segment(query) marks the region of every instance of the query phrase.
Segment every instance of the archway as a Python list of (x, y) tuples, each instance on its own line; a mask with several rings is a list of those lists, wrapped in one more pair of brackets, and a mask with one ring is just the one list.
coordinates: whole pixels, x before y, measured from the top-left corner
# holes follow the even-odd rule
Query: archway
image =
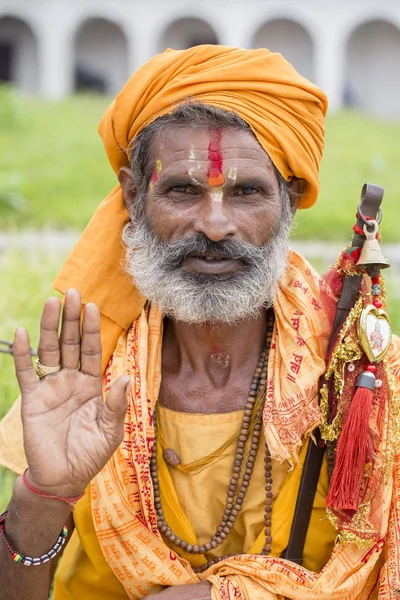
[(8, 16), (0, 18), (0, 81), (10, 82), (15, 84), (18, 88), (24, 91), (33, 93), (38, 91), (39, 87), (39, 72), (38, 43), (34, 33), (28, 24), (24, 21), (16, 17)]
[(160, 40), (159, 47), (160, 53), (167, 48), (180, 49), (184, 49), (201, 44), (217, 44), (218, 42), (216, 34), (212, 27), (206, 22), (201, 19), (185, 17), (172, 22), (166, 28)]
[(104, 93), (116, 94), (123, 87), (128, 77), (128, 48), (126, 37), (119, 26), (103, 18), (90, 18), (83, 23), (78, 30), (75, 37), (75, 90), (87, 89)]
[(400, 51), (400, 30), (392, 24), (383, 20), (373, 20), (365, 23), (356, 28), (349, 37), (346, 50), (347, 55), (345, 81), (345, 87), (343, 91), (344, 101), (346, 105), (354, 106), (378, 116), (390, 118), (400, 118), (400, 84), (399, 73)]
[(300, 74), (313, 81), (314, 72), (313, 63), (313, 42), (309, 33), (303, 26), (296, 22), (286, 19), (274, 19), (263, 24), (256, 33), (253, 39), (253, 48), (266, 48), (274, 52), (280, 52), (296, 69)]

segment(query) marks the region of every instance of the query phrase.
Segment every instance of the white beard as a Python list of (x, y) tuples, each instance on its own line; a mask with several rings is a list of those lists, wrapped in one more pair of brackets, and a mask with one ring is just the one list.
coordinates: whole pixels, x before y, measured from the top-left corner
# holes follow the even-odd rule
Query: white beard
[[(208, 323), (233, 325), (241, 320), (258, 316), (261, 308), (272, 306), (278, 283), (286, 267), (292, 218), (291, 210), (282, 215), (278, 232), (262, 249), (245, 242), (234, 242), (232, 258), (244, 258), (245, 268), (230, 275), (209, 275), (190, 272), (183, 266), (183, 258), (189, 252), (188, 240), (166, 243), (156, 237), (149, 228), (144, 217), (136, 226), (130, 221), (124, 228), (122, 237), (126, 250), (125, 270), (132, 278), (139, 291), (152, 303), (156, 304), (164, 315), (174, 320), (194, 324)], [(194, 238), (191, 244), (197, 244)]]

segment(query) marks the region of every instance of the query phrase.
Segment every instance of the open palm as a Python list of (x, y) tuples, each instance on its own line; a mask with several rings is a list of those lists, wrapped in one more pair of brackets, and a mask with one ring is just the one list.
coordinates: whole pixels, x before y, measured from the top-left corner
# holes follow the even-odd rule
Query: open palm
[(65, 298), (60, 336), (58, 332), (61, 309), (59, 300), (51, 297), (45, 304), (42, 315), (39, 347), (38, 352), (40, 363), (49, 367), (60, 365), (61, 369), (38, 380), (31, 361), (29, 337), (24, 329), (17, 330), (13, 346), (16, 373), (21, 392), (23, 429), (25, 452), (29, 468), (28, 477), (32, 484), (40, 490), (56, 495), (68, 497), (79, 495), (110, 458), (122, 440), (126, 405), (126, 389), (130, 378), (125, 375), (116, 380), (104, 403), (102, 396), (100, 318), (98, 308), (92, 303), (85, 307), (81, 326), (81, 300), (77, 290), (69, 290)]

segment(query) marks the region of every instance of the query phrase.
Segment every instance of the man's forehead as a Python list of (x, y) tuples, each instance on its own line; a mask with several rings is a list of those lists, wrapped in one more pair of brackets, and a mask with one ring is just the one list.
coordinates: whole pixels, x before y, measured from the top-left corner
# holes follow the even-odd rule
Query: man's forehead
[(254, 160), (267, 166), (272, 164), (268, 155), (261, 146), (252, 132), (244, 129), (223, 128), (219, 129), (213, 128), (187, 127), (172, 127), (163, 131), (154, 141), (152, 151), (154, 160), (163, 160), (165, 164), (179, 160), (203, 161), (212, 159), (216, 153), (220, 153), (223, 160), (232, 159)]

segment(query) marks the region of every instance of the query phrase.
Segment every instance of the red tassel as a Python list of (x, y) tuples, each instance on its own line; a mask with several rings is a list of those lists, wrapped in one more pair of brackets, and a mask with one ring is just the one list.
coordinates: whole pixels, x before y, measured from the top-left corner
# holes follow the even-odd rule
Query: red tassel
[(358, 386), (354, 395), (347, 418), (338, 442), (335, 466), (326, 502), (327, 507), (332, 510), (348, 511), (352, 517), (358, 508), (363, 474), (366, 458), (369, 419), (373, 403), (375, 378), (372, 372), (364, 371), (360, 376), (357, 382)]

